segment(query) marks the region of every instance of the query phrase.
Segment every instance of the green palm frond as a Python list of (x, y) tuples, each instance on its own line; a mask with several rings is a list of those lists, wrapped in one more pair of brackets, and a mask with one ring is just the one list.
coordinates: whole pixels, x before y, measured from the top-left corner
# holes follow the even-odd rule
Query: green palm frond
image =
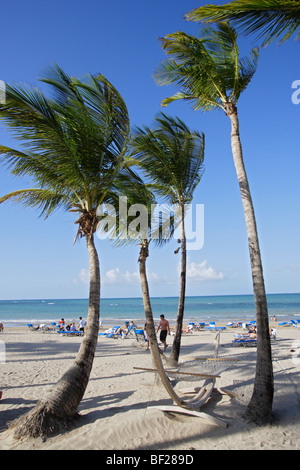
[(134, 131), (130, 146), (135, 157), (139, 161), (142, 168), (147, 179), (149, 179), (151, 188), (161, 197), (165, 198), (173, 203), (185, 204), (191, 200), (193, 190), (200, 180), (203, 168), (204, 152), (204, 135), (196, 131), (191, 132), (182, 120), (168, 116), (161, 112), (155, 119), (155, 128), (151, 129), (145, 125), (144, 128), (138, 128)]
[(193, 10), (185, 15), (186, 19), (199, 22), (217, 22), (229, 20), (240, 31), (248, 35), (253, 33), (256, 38), (263, 41), (263, 45), (268, 44), (278, 39), (285, 41), (289, 39), (295, 34), (298, 40), (300, 33), (300, 5), (298, 0), (236, 0), (229, 3), (221, 5), (212, 5), (208, 4)]
[(179, 90), (176, 94), (162, 101), (163, 106), (179, 99), (190, 100), (193, 104), (194, 109), (201, 109), (205, 111), (225, 108), (225, 104), (229, 102), (236, 103), (241, 93), (249, 84), (257, 67), (258, 59), (258, 49), (253, 49), (250, 58), (240, 58), (236, 31), (232, 26), (225, 22), (219, 24), (215, 27), (204, 27), (200, 36), (196, 38), (185, 33), (179, 32), (167, 36), (161, 40), (164, 49), (170, 58), (161, 63), (154, 75), (157, 83), (161, 85), (177, 85)]
[(69, 194), (65, 194), (54, 191), (38, 188), (28, 188), (30, 189), (19, 190), (9, 193), (4, 196), (0, 198), (0, 204), (7, 201), (10, 201), (24, 207), (30, 207), (37, 208), (40, 215), (46, 218), (55, 211), (59, 208), (63, 208), (65, 210), (69, 210), (76, 205), (76, 199), (70, 199)]
[[(4, 146), (0, 146), (0, 161), (6, 165), (13, 174), (20, 176), (29, 175), (35, 187), (41, 190), (40, 195), (42, 201), (40, 207), (36, 201), (35, 206), (40, 208), (43, 214), (52, 212), (52, 208), (55, 204), (70, 207), (73, 203), (84, 209), (95, 211), (98, 205), (111, 197), (110, 193), (119, 190), (121, 182), (114, 186), (113, 182), (125, 163), (125, 154), (129, 136), (129, 119), (127, 107), (121, 96), (109, 81), (101, 75), (94, 76), (88, 75), (81, 80), (70, 77), (57, 66), (53, 65), (47, 72), (42, 79), (50, 88), (52, 92), (51, 98), (46, 97), (41, 90), (23, 85), (6, 85), (6, 102), (0, 108), (0, 119), (12, 131), (13, 135), (20, 143), (20, 149), (12, 149)], [(22, 196), (15, 198), (16, 202), (32, 204), (34, 198), (39, 197), (37, 192)], [(48, 206), (44, 199), (47, 192), (56, 195)], [(68, 197), (70, 204), (65, 203)]]

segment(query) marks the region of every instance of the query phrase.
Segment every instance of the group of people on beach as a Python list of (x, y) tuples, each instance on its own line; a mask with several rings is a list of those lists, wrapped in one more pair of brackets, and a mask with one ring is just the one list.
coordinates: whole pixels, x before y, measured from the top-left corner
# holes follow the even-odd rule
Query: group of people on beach
[[(164, 350), (166, 350), (167, 346), (166, 338), (167, 338), (168, 333), (171, 334), (170, 329), (169, 322), (165, 319), (164, 314), (160, 315), (160, 321), (158, 326), (157, 327), (157, 334), (161, 329), (160, 334), (160, 340), (164, 346)], [(131, 329), (135, 328), (138, 326), (133, 322), (135, 321), (131, 321), (129, 322), (125, 322), (125, 327), (119, 327), (117, 331), (114, 332), (114, 334), (121, 334), (123, 338), (127, 336)], [(145, 338), (147, 341), (147, 350), (149, 350), (149, 336), (148, 332), (147, 323), (145, 323), (144, 326), (144, 332)], [(109, 332), (109, 330), (106, 331)]]
[(84, 329), (86, 324), (85, 319), (84, 321), (82, 317), (79, 317), (79, 321), (78, 328), (77, 330), (75, 322), (70, 323), (66, 325), (65, 326), (65, 321), (63, 317), (58, 323), (59, 332), (60, 331), (66, 331), (75, 332), (79, 331), (84, 333)]

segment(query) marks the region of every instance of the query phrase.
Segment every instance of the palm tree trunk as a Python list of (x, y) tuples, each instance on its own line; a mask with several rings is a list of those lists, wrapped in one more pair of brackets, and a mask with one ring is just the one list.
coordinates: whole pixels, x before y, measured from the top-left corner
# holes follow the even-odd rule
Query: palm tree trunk
[(178, 306), (178, 310), (176, 324), (176, 329), (174, 338), (173, 342), (172, 351), (170, 356), (173, 360), (178, 362), (180, 351), (182, 331), (183, 324), (184, 310), (185, 301), (186, 283), (186, 239), (184, 219), (184, 204), (181, 207), (181, 262), (180, 285), (179, 299)]
[(86, 235), (86, 239), (89, 255), (90, 286), (89, 299), (89, 304), (86, 329), (85, 327), (85, 333), (75, 360), (73, 364), (57, 383), (45, 399), (41, 399), (36, 405), (34, 409), (12, 423), (11, 427), (14, 428), (14, 435), (16, 438), (45, 436), (59, 431), (61, 428), (65, 428), (73, 421), (77, 414), (78, 406), (85, 392), (88, 383), (97, 344), (99, 325), (100, 297), (100, 272), (98, 255), (94, 243), (93, 235)]
[(159, 375), (166, 390), (175, 403), (180, 406), (182, 405), (182, 401), (177, 395), (174, 391), (167, 376), (166, 376), (163, 365), (161, 359), (161, 354), (158, 346), (151, 305), (146, 270), (146, 260), (149, 254), (148, 249), (148, 241), (145, 239), (141, 247), (139, 259), (139, 269), (141, 284), (143, 301), (144, 307), (147, 326), (147, 331), (149, 338), (149, 342), (151, 353), (155, 368), (156, 368)]
[(271, 419), (274, 388), (271, 346), (269, 328), (268, 312), (261, 258), (254, 210), (248, 182), (243, 160), (242, 149), (239, 132), (239, 122), (236, 108), (232, 103), (228, 103), (227, 113), (231, 121), (232, 128), (231, 135), (231, 142), (233, 157), (241, 193), (248, 237), (254, 294), (256, 314), (257, 330), (257, 357), (255, 381), (253, 394), (248, 406), (245, 418), (250, 421), (261, 425), (269, 423)]

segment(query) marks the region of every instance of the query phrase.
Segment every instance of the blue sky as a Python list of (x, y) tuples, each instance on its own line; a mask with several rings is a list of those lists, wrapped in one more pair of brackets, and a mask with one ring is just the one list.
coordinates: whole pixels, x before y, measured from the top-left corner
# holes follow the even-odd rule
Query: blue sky
[[(101, 73), (109, 79), (122, 95), (128, 106), (132, 127), (143, 124), (151, 125), (163, 99), (173, 93), (173, 88), (156, 86), (152, 76), (156, 67), (165, 57), (158, 40), (162, 36), (180, 30), (197, 35), (200, 25), (182, 20), (185, 13), (205, 3), (198, 0), (154, 0), (150, 3), (136, 0), (59, 0), (11, 0), (1, 5), (0, 58), (0, 78), (8, 83), (21, 82), (35, 85), (37, 79), (49, 64), (56, 62), (69, 74), (79, 76), (88, 73)], [(292, 83), (300, 78), (299, 43), (291, 41), (281, 46), (275, 44), (261, 51), (258, 69), (252, 82), (241, 98), (238, 105), (244, 158), (253, 198), (261, 247), (267, 293), (299, 292), (300, 278), (299, 240), (300, 236), (299, 205), (299, 176), (300, 172), (299, 141), (300, 106), (292, 103)], [(177, 102), (164, 109), (165, 113), (182, 118), (191, 129), (201, 130), (206, 134), (205, 173), (195, 193), (194, 204), (204, 204), (204, 245), (202, 249), (189, 251), (187, 295), (247, 294), (252, 292), (250, 266), (244, 216), (230, 148), (230, 122), (222, 112), (194, 112), (188, 104)], [(88, 296), (88, 257), (84, 239), (73, 247), (75, 231), (74, 214), (58, 212), (45, 221), (39, 218), (34, 210), (3, 203), (0, 209), (0, 299), (41, 298), (83, 298)], [(97, 240), (102, 278), (102, 297), (139, 297), (141, 293), (138, 277), (138, 247), (114, 248), (110, 242)], [(173, 241), (163, 248), (151, 248), (148, 266), (151, 296), (177, 296), (179, 283), (178, 266), (180, 258), (173, 253), (177, 246)], [(13, 178), (3, 166), (0, 170), (0, 195), (27, 186), (29, 181)], [(15, 146), (5, 129), (0, 126), (0, 144)], [(256, 44), (243, 37), (240, 49), (246, 54)]]

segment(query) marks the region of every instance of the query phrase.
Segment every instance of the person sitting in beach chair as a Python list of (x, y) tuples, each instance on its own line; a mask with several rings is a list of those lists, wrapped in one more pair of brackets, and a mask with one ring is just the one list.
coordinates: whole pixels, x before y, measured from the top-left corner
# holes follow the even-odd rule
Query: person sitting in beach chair
[(271, 328), (270, 329), (270, 338), (276, 340), (277, 338), (277, 329)]
[(240, 335), (235, 335), (235, 337), (234, 341), (242, 341), (246, 339), (253, 339), (251, 340), (257, 339), (257, 334), (255, 326), (253, 325), (250, 330), (250, 331), (244, 333), (238, 334)]
[(193, 334), (193, 330), (194, 326), (193, 324), (189, 324), (187, 327), (182, 329), (182, 333), (188, 334), (190, 334), (188, 333)]

